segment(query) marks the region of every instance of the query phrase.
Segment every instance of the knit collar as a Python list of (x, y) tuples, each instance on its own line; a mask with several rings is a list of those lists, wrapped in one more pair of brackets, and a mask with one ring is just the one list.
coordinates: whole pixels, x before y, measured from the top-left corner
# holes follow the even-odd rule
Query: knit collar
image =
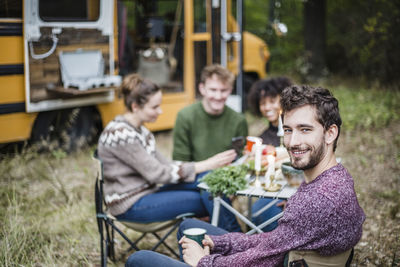
[(228, 107), (225, 104), (224, 107), (223, 111), (219, 114), (215, 115), (213, 114), (207, 113), (203, 106), (202, 102), (200, 100), (198, 103), (200, 106), (202, 112), (207, 116), (211, 118), (218, 118), (222, 116), (226, 111)]
[(121, 122), (123, 122), (127, 124), (137, 132), (137, 133), (142, 134), (144, 131), (145, 133), (146, 128), (142, 125), (139, 127), (137, 127), (131, 124), (124, 116), (120, 115), (116, 116), (115, 120)]
[(309, 188), (311, 188), (315, 186), (313, 185), (319, 184), (325, 177), (329, 176), (330, 173), (339, 171), (343, 169), (344, 169), (344, 167), (341, 163), (337, 163), (336, 165), (324, 171), (320, 174), (313, 180), (309, 183), (306, 183), (304, 180), (301, 184), (298, 190), (306, 190)]

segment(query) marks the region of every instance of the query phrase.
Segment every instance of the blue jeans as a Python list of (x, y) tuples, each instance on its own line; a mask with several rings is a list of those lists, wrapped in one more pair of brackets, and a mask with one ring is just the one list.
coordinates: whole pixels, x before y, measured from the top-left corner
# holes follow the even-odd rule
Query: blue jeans
[[(164, 255), (157, 253), (157, 252), (141, 250), (132, 254), (128, 259), (125, 266), (128, 267), (145, 267), (149, 266), (158, 267), (189, 267), (186, 263), (176, 260)], [(183, 231), (186, 229), (196, 227), (203, 228), (207, 230), (207, 234), (212, 235), (221, 235), (229, 232), (219, 228), (205, 222), (194, 219), (187, 219), (182, 222), (177, 233), (178, 241), (183, 235)]]
[(192, 212), (196, 216), (201, 217), (208, 216), (208, 212), (203, 203), (199, 192), (186, 190), (172, 190), (170, 191), (159, 191), (142, 197), (129, 208), (125, 213), (116, 216), (118, 220), (145, 223), (169, 220), (172, 219), (181, 214)]
[[(204, 191), (200, 192), (197, 186), (197, 179), (203, 176), (204, 173), (197, 175), (195, 183), (184, 183), (165, 185), (156, 192), (142, 197), (129, 208), (125, 213), (116, 216), (118, 220), (146, 223), (172, 219), (181, 214), (190, 212), (194, 213), (196, 217), (204, 217), (212, 214), (213, 208), (213, 201), (208, 192)], [(240, 232), (241, 230), (235, 216), (225, 208), (221, 208), (218, 226), (231, 232)], [(229, 203), (230, 203), (229, 199), (225, 198), (223, 199)]]
[[(251, 219), (252, 220), (254, 224), (258, 225), (273, 217), (278, 214), (282, 212), (282, 208), (275, 205), (283, 201), (280, 200), (274, 205), (256, 217)], [(252, 209), (252, 214), (256, 213), (259, 210), (268, 204), (274, 199), (271, 198), (260, 198), (253, 204)], [(265, 232), (271, 231), (275, 229), (278, 225), (278, 221), (276, 221), (266, 226), (262, 229)]]
[(125, 265), (127, 267), (146, 267), (150, 266), (155, 267), (189, 267), (191, 266), (183, 262), (173, 259), (165, 255), (152, 251), (145, 250), (141, 250), (132, 254), (128, 259)]

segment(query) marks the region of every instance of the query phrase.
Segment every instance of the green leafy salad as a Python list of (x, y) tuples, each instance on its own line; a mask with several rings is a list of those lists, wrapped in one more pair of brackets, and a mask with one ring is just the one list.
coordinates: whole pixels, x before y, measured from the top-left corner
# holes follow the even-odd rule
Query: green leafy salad
[(214, 196), (222, 194), (227, 195), (233, 195), (236, 191), (245, 189), (247, 184), (246, 178), (245, 177), (249, 168), (245, 165), (239, 165), (237, 166), (227, 166), (220, 168), (214, 170), (203, 177), (200, 181), (206, 183), (209, 188), (209, 190)]

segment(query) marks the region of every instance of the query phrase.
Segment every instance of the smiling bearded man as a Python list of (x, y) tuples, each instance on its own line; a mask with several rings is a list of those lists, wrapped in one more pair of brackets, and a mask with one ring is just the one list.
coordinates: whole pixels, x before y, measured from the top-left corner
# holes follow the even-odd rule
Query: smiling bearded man
[[(365, 219), (365, 215), (358, 202), (353, 180), (350, 174), (344, 166), (336, 161), (335, 153), (336, 145), (342, 123), (339, 111), (338, 102), (327, 89), (313, 87), (305, 85), (293, 85), (285, 89), (280, 97), (283, 111), (284, 143), (289, 152), (293, 166), (304, 170), (305, 180), (299, 187), (294, 195), (288, 200), (283, 216), (279, 221), (278, 227), (271, 232), (249, 235), (242, 233), (231, 233), (201, 221), (193, 219), (184, 220), (181, 224), (177, 234), (185, 263), (177, 261), (157, 253), (145, 251), (140, 251), (134, 254), (129, 258), (126, 266), (178, 267), (188, 266), (207, 267), (205, 266), (232, 267), (283, 266), (285, 255), (293, 264), (294, 254), (299, 255), (305, 251), (313, 253), (318, 256), (313, 266), (327, 266), (322, 263), (327, 256), (335, 256), (335, 261), (340, 257), (341, 266), (348, 266), (351, 259), (351, 251), (360, 239), (362, 234), (362, 225)], [(207, 229), (207, 234), (202, 242), (203, 248), (197, 242), (185, 237), (183, 233), (185, 229), (194, 227)], [(307, 257), (308, 263), (311, 267), (311, 259)]]
[[(286, 126), (284, 127), (286, 144), (285, 144), (291, 159), (292, 166), (298, 169), (305, 170), (313, 168), (327, 155), (327, 149), (325, 145), (326, 140), (323, 134), (323, 126), (317, 122), (314, 108), (308, 105), (306, 106), (300, 107), (287, 112), (286, 117)], [(293, 129), (289, 127), (293, 122), (297, 122), (293, 128), (299, 129), (294, 138)]]
[(306, 182), (308, 183), (314, 180), (320, 174), (326, 170), (337, 165), (335, 154), (336, 147), (342, 121), (339, 112), (337, 100), (332, 96), (328, 90), (321, 88), (314, 88), (307, 86), (292, 86), (290, 90), (284, 90), (282, 98), (282, 105), (284, 112), (284, 143), (289, 153), (293, 167), (304, 170)]

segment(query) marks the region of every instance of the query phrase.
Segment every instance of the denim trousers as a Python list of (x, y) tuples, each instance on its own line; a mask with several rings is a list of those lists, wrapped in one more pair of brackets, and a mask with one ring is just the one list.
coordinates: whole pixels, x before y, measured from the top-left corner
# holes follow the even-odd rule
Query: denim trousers
[[(132, 254), (128, 259), (125, 266), (128, 267), (145, 267), (149, 266), (158, 267), (185, 267), (190, 266), (185, 263), (181, 261), (176, 260), (162, 254), (152, 251), (141, 250)], [(217, 227), (213, 226), (208, 223), (194, 219), (185, 219), (181, 224), (178, 230), (177, 235), (179, 241), (183, 235), (183, 230), (190, 228), (202, 228), (206, 229), (208, 235), (221, 235), (229, 232)]]
[[(280, 200), (274, 205), (256, 217), (252, 217), (252, 222), (257, 225), (258, 225), (264, 222), (278, 214), (282, 212), (282, 208), (277, 206), (275, 206), (283, 201)], [(259, 210), (270, 203), (274, 199), (270, 198), (260, 198), (253, 204), (252, 209), (252, 214), (254, 214)], [(276, 221), (268, 225), (263, 228), (263, 232), (268, 232), (274, 230), (278, 225), (278, 221)]]
[[(186, 213), (194, 213), (196, 217), (203, 217), (212, 215), (213, 207), (213, 200), (208, 192), (204, 191), (200, 191), (197, 187), (198, 181), (204, 174), (204, 172), (196, 177), (196, 181), (192, 183), (169, 184), (163, 186), (156, 192), (142, 197), (136, 202), (124, 213), (116, 216), (118, 220), (145, 223), (161, 221), (172, 219), (179, 215)], [(230, 232), (240, 232), (241, 230), (235, 216), (225, 208), (221, 208), (218, 226)], [(223, 199), (229, 203), (231, 202), (227, 197)]]

